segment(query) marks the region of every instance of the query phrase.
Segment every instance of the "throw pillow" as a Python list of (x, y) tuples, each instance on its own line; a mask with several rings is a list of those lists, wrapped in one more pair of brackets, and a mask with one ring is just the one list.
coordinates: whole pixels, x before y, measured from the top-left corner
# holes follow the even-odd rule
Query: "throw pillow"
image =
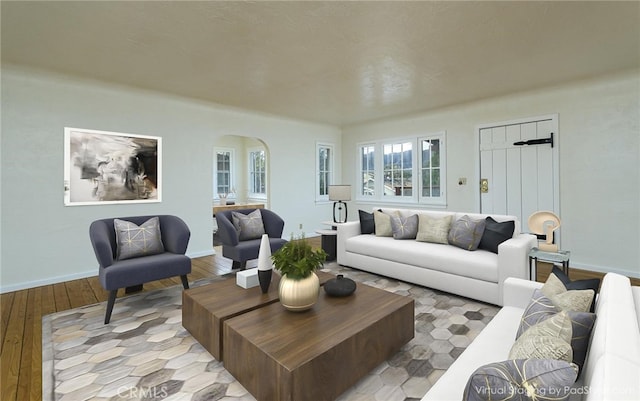
[(417, 234), (418, 226), (418, 215), (412, 215), (407, 217), (399, 216), (392, 216), (391, 221), (393, 237), (395, 239), (415, 239)]
[(148, 220), (139, 226), (132, 222), (118, 219), (114, 219), (114, 224), (116, 239), (116, 259), (121, 260), (162, 253), (164, 252), (164, 247), (161, 238), (160, 224), (159, 217), (153, 217)]
[(595, 295), (595, 291), (591, 289), (583, 290), (574, 290), (568, 291), (562, 282), (554, 274), (550, 274), (547, 280), (541, 289), (542, 293), (546, 296), (553, 302), (555, 306), (562, 310), (568, 310), (580, 312), (588, 312), (591, 308)]
[(374, 217), (373, 213), (369, 213), (359, 209), (359, 218), (360, 222), (361, 234), (375, 234), (375, 224)]
[(573, 358), (572, 346), (566, 341), (561, 338), (552, 336), (543, 336), (527, 335), (527, 330), (514, 344), (509, 353), (509, 359), (553, 359), (571, 362)]
[[(580, 373), (585, 360), (589, 342), (596, 318), (596, 313), (566, 311), (567, 314), (571, 320), (572, 334), (570, 343), (573, 350), (573, 361), (580, 369)], [(525, 331), (539, 323), (557, 314), (560, 310), (554, 306), (550, 299), (545, 296), (540, 290), (536, 289), (529, 304), (523, 314), (520, 325), (516, 335), (517, 340)]]
[[(551, 274), (555, 275), (564, 285), (567, 290), (581, 290), (592, 289), (596, 295), (599, 289), (600, 283), (600, 279), (590, 279), (578, 280), (572, 281), (562, 270), (555, 266), (554, 266), (552, 270)], [(591, 304), (590, 312), (594, 312), (595, 308), (595, 295)]]
[(483, 234), (485, 227), (485, 220), (475, 220), (466, 215), (465, 215), (452, 223), (448, 236), (448, 243), (466, 250), (473, 251), (477, 249)]
[(540, 400), (544, 399), (565, 400), (569, 398), (571, 387), (577, 376), (577, 370), (574, 365), (563, 361), (548, 359), (517, 359), (487, 364), (475, 370), (469, 378), (464, 390), (463, 400), (467, 401), (494, 400)]
[(416, 237), (417, 241), (448, 244), (448, 235), (451, 224), (452, 217), (451, 215), (440, 218), (432, 217), (423, 213), (418, 215), (418, 231)]
[[(380, 210), (376, 210), (378, 211), (374, 211), (375, 233), (376, 236), (387, 237), (393, 237), (393, 232), (391, 224), (391, 214), (384, 213)], [(398, 216), (398, 213), (393, 213), (393, 216)]]
[(513, 237), (513, 235), (515, 228), (515, 222), (513, 221), (497, 222), (490, 216), (485, 219), (485, 228), (478, 246), (479, 249), (483, 249), (498, 254), (498, 245), (507, 240)]
[(257, 209), (245, 215), (243, 213), (232, 211), (232, 220), (238, 234), (240, 242), (248, 240), (261, 238), (263, 234), (265, 234), (263, 222), (260, 209)]

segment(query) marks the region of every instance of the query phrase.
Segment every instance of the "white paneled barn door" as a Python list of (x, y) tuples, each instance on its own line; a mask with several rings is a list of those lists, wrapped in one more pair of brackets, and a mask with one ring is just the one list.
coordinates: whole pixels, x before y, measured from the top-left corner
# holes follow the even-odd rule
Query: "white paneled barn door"
[(552, 211), (561, 217), (559, 212), (558, 131), (558, 122), (557, 115), (541, 117), (502, 123), (485, 125), (478, 128), (480, 148), (480, 208), (482, 213), (517, 215), (522, 223), (522, 232), (528, 232), (527, 219), (532, 213), (542, 210)]

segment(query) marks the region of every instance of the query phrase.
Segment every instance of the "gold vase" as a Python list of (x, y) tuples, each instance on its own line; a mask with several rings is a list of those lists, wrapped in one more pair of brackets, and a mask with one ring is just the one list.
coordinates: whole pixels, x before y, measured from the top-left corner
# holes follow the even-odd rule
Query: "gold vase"
[(315, 273), (311, 273), (311, 275), (306, 278), (297, 280), (289, 278), (286, 275), (282, 275), (279, 286), (279, 295), (281, 304), (288, 310), (298, 312), (309, 310), (316, 302), (319, 294), (319, 278)]

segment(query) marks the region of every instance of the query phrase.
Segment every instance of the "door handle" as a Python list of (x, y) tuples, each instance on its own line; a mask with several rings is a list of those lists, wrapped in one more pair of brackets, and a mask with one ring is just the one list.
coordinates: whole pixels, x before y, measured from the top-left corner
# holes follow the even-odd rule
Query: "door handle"
[(488, 193), (489, 191), (489, 186), (488, 179), (483, 178), (480, 182), (480, 189), (481, 193)]

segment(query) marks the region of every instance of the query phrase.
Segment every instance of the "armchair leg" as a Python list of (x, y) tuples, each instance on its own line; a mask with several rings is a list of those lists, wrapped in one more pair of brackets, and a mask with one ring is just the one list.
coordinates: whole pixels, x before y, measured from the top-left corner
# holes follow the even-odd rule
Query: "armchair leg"
[(110, 291), (107, 306), (106, 312), (105, 319), (104, 323), (107, 324), (109, 323), (111, 316), (113, 307), (116, 299), (118, 289)]
[(189, 285), (188, 280), (186, 275), (182, 275), (180, 276), (182, 281), (183, 287), (185, 289), (189, 289)]
[(138, 284), (138, 285), (127, 287), (125, 289), (125, 294), (129, 294), (142, 291), (143, 289), (143, 284)]
[(241, 262), (239, 261), (233, 261), (232, 264), (232, 269), (238, 269), (242, 270), (246, 269), (246, 261)]

